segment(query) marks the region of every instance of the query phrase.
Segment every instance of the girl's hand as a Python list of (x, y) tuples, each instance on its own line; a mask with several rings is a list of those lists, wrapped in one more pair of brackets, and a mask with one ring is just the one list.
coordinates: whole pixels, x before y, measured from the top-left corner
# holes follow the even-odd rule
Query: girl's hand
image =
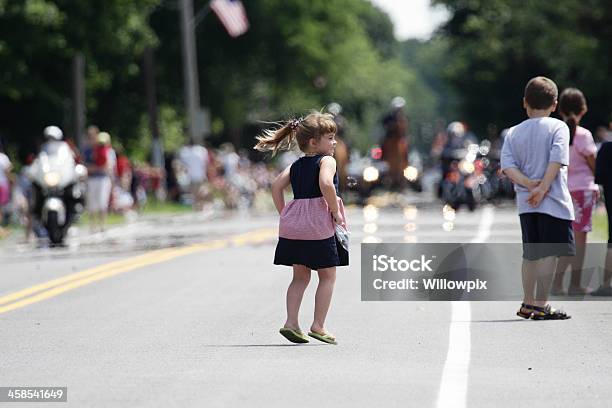
[(334, 211), (331, 213), (334, 221), (337, 225), (343, 225), (344, 221), (339, 211)]

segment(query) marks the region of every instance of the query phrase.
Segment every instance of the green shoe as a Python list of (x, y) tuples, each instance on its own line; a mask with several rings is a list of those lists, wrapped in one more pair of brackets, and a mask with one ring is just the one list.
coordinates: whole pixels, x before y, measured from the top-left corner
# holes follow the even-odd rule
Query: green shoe
[(325, 343), (337, 345), (338, 344), (335, 337), (329, 333), (323, 334), (318, 333), (314, 332), (309, 332), (308, 335), (309, 336), (318, 340)]
[(291, 342), (296, 343), (309, 343), (309, 340), (301, 331), (283, 327), (279, 331), (279, 333)]

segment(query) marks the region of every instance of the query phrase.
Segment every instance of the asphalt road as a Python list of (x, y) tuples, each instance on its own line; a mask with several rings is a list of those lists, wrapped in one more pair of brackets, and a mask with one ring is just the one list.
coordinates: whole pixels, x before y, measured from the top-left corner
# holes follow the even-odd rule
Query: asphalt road
[[(444, 214), (440, 205), (425, 206), (373, 210), (353, 208), (348, 211), (352, 234), (351, 265), (340, 269), (327, 327), (338, 337), (338, 347), (315, 342), (293, 346), (277, 333), (285, 319), (284, 296), (290, 277), (289, 268), (272, 265), (277, 218), (271, 214), (188, 215), (153, 219), (114, 229), (103, 235), (73, 237), (71, 247), (56, 251), (8, 241), (0, 244), (0, 386), (68, 386), (68, 407), (225, 407), (229, 406), (268, 407), (306, 406), (395, 407), (609, 407), (612, 396), (612, 360), (610, 353), (612, 302), (554, 302), (574, 315), (570, 321), (527, 322), (516, 317), (517, 302), (361, 302), (360, 297), (360, 242), (470, 242), (484, 238), (485, 242), (520, 242), (519, 220), (512, 207), (480, 209), (473, 213)], [(301, 326), (307, 329), (311, 322), (316, 278), (312, 279), (302, 307)], [(41, 405), (21, 402), (20, 407)]]

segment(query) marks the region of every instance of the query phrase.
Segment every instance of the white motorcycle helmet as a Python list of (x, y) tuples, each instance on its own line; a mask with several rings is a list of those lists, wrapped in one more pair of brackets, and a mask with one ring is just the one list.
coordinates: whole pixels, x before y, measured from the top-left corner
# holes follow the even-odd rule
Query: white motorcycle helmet
[(402, 97), (400, 96), (396, 96), (391, 100), (390, 105), (390, 109), (392, 110), (396, 110), (404, 108), (406, 104), (406, 100)]
[(462, 137), (465, 133), (465, 127), (462, 122), (454, 121), (449, 124), (447, 128), (447, 133), (451, 136)]
[(63, 133), (59, 127), (55, 126), (47, 126), (44, 130), (43, 132), (45, 139), (52, 140), (61, 141), (63, 138)]
[(335, 102), (333, 102), (329, 104), (327, 108), (327, 111), (334, 116), (337, 116), (342, 113), (342, 106), (339, 104)]

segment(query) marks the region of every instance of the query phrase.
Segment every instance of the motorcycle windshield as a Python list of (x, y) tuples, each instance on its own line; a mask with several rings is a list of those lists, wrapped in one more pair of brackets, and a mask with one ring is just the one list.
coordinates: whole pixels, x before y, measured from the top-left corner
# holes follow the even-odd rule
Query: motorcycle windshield
[(74, 178), (75, 161), (70, 147), (64, 142), (49, 142), (44, 145), (34, 165), (36, 178), (42, 185), (50, 187), (64, 187), (72, 182)]

